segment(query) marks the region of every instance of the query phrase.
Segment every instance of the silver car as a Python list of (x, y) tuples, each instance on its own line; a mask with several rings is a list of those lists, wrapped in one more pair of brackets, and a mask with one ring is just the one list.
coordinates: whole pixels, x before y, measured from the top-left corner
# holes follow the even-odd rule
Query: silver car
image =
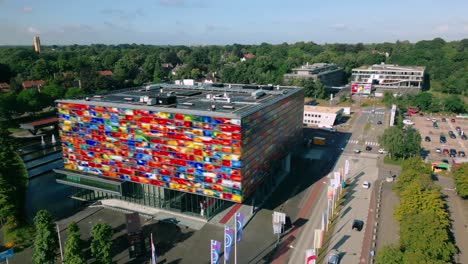
[(331, 253), (328, 257), (328, 259), (327, 264), (339, 264), (340, 258), (340, 257), (339, 253)]

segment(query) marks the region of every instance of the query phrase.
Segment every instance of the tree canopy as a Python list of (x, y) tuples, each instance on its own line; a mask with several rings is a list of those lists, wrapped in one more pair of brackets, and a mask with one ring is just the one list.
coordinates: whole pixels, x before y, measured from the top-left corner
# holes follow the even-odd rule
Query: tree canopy
[(455, 186), (457, 191), (457, 194), (461, 197), (465, 199), (468, 198), (468, 163), (462, 163), (460, 166), (453, 168), (453, 173)]
[(53, 219), (50, 213), (46, 210), (39, 210), (34, 219), (34, 223), (36, 231), (36, 235), (34, 243), (33, 254), (32, 259), (35, 264), (54, 264), (55, 262), (56, 252), (58, 244), (57, 235)]
[(91, 244), (91, 250), (92, 256), (96, 259), (98, 263), (105, 264), (111, 264), (112, 262), (111, 250), (112, 242), (111, 240), (113, 235), (113, 231), (111, 227), (107, 224), (102, 223), (98, 223), (93, 226), (91, 232), (92, 239)]
[(421, 137), (418, 131), (411, 127), (407, 127), (406, 129), (402, 129), (401, 126), (394, 126), (387, 128), (379, 139), (379, 143), (388, 151), (392, 158), (400, 158), (404, 159), (415, 156), (419, 155), (421, 148)]

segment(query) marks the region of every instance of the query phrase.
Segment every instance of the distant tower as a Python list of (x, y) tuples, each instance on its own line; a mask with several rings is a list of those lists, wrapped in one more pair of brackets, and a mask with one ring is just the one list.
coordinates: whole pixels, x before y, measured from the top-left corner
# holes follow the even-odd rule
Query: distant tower
[(40, 41), (39, 36), (34, 36), (34, 38), (33, 39), (35, 52), (40, 53), (41, 51)]

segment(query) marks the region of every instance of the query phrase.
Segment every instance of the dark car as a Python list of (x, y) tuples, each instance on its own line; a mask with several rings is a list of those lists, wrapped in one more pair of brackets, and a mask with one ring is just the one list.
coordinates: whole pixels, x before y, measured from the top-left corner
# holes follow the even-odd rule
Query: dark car
[(440, 136), (440, 143), (446, 143), (446, 137), (444, 136)]
[(456, 157), (457, 153), (458, 152), (454, 149), (450, 149), (450, 157)]
[(441, 120), (442, 122), (446, 122), (446, 118), (442, 118)]
[(380, 121), (377, 121), (377, 124), (380, 125), (382, 124), (382, 121), (378, 120)]
[(443, 159), (442, 162), (448, 164), (449, 162), (447, 159)]
[(460, 133), (461, 131), (461, 129), (458, 125), (456, 128), (456, 131)]
[(467, 136), (464, 134), (460, 137), (464, 140), (467, 140)]
[(455, 139), (456, 137), (453, 131), (449, 131), (448, 133), (450, 138)]
[(431, 138), (428, 136), (426, 136), (425, 139), (426, 142), (431, 142)]
[(437, 122), (434, 122), (433, 124), (433, 128), (439, 128)]
[(366, 151), (371, 151), (372, 149), (372, 147), (370, 146), (366, 146), (365, 150), (366, 148)]
[(460, 157), (465, 157), (465, 152), (463, 151), (459, 151), (458, 154)]
[(352, 227), (353, 230), (361, 231), (363, 227), (364, 223), (363, 221), (355, 219), (353, 222)]

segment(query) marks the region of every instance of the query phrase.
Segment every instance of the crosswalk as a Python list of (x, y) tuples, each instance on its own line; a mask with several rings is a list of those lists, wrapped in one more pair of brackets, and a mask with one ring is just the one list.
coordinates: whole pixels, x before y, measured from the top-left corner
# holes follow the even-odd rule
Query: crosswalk
[[(380, 144), (378, 142), (366, 141), (365, 140), (365, 145), (368, 146), (379, 146)], [(347, 140), (346, 142), (350, 144), (358, 144), (359, 142), (359, 140)]]
[(376, 142), (370, 142), (366, 141), (365, 144), (365, 145), (372, 146), (379, 146), (380, 144)]
[(384, 115), (385, 113), (385, 111), (376, 111), (374, 112), (366, 110), (367, 111), (363, 111), (363, 113), (370, 113), (378, 115)]

